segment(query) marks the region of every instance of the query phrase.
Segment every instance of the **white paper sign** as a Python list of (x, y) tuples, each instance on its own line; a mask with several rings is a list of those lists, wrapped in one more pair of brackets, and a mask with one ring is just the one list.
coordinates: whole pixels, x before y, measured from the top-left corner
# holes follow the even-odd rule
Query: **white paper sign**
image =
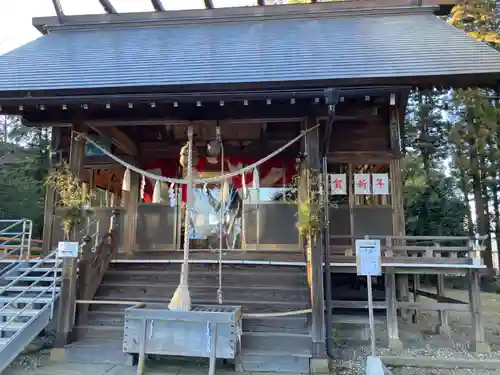
[(330, 174), (329, 177), (330, 191), (330, 195), (346, 195), (347, 193), (347, 183), (346, 174)]
[(372, 174), (373, 195), (389, 195), (389, 177), (387, 173), (384, 173), (380, 174)]
[(361, 276), (379, 276), (382, 274), (381, 259), (381, 247), (380, 240), (370, 240), (364, 239), (362, 240), (358, 239), (355, 241), (356, 247), (357, 269), (357, 274)]
[(371, 183), (370, 174), (355, 174), (354, 177), (354, 191), (356, 195), (370, 195), (371, 193)]
[(63, 258), (74, 258), (78, 257), (79, 249), (79, 244), (78, 242), (74, 242), (60, 241), (58, 244), (58, 250), (57, 248), (58, 254), (57, 252), (58, 257)]

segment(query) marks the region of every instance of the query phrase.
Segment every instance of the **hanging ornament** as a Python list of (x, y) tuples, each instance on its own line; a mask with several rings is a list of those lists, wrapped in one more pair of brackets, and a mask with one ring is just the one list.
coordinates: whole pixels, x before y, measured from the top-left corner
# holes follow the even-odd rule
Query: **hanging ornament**
[(175, 186), (173, 183), (170, 185), (169, 192), (169, 200), (170, 206), (171, 208), (175, 207), (176, 203), (175, 194)]
[(207, 147), (207, 155), (211, 157), (216, 157), (220, 155), (221, 151), (221, 146), (220, 142), (216, 140), (211, 140), (213, 141), (208, 142)]
[(260, 180), (258, 168), (255, 168), (253, 172), (253, 180), (252, 185), (253, 189), (259, 189), (260, 185)]
[(144, 195), (146, 182), (145, 177), (146, 176), (142, 175), (140, 191), (140, 198), (143, 199), (144, 199)]
[(161, 201), (161, 182), (158, 180), (157, 180), (154, 187), (153, 195), (152, 199), (152, 203), (160, 203)]
[(248, 195), (248, 192), (246, 182), (246, 178), (245, 173), (243, 173), (241, 174), (242, 184), (242, 191), (243, 199), (246, 199)]
[[(188, 143), (181, 148), (180, 153), (180, 157), (179, 161), (180, 165), (184, 168), (187, 168), (188, 152)], [(193, 146), (192, 151), (192, 162), (193, 168), (195, 168), (197, 164), (198, 160), (198, 155), (196, 150)]]
[(122, 191), (126, 191), (128, 192), (130, 191), (131, 179), (130, 172), (128, 168), (127, 168), (124, 174), (122, 184)]

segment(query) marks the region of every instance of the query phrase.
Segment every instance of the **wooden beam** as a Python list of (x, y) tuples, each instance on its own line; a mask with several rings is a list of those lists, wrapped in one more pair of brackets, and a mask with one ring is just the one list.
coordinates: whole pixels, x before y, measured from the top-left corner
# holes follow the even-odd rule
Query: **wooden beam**
[(213, 1), (214, 0), (204, 0), (205, 6), (208, 9), (212, 9), (214, 8)]
[(52, 0), (53, 5), (59, 22), (61, 25), (64, 21), (65, 16), (60, 3), (60, 0)]
[(155, 11), (160, 12), (164, 12), (166, 11), (161, 1), (162, 0), (151, 0), (153, 6), (155, 10)]
[(106, 13), (111, 14), (118, 14), (118, 13), (109, 0), (99, 0), (100, 3), (103, 7), (106, 12)]
[(137, 147), (134, 141), (131, 139), (124, 133), (115, 127), (103, 127), (91, 126), (92, 129), (101, 135), (111, 140), (113, 144), (119, 148), (126, 153), (133, 156), (137, 155)]

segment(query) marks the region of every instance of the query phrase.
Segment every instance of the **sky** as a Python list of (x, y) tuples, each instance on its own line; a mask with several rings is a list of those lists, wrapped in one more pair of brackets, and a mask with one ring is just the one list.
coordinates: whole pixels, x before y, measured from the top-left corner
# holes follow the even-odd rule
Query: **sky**
[[(40, 33), (32, 26), (32, 17), (55, 16), (55, 12), (52, 4), (52, 0), (0, 0), (0, 55), (19, 47), (39, 37)], [(94, 14), (105, 13), (98, 0), (60, 0), (63, 11), (66, 15), (89, 14)], [(132, 12), (152, 11), (153, 8), (150, 0), (110, 0), (118, 13)], [(161, 0), (166, 10), (199, 9), (204, 8), (204, 4), (203, 0)], [(250, 6), (255, 4), (257, 0), (213, 0), (215, 7)]]

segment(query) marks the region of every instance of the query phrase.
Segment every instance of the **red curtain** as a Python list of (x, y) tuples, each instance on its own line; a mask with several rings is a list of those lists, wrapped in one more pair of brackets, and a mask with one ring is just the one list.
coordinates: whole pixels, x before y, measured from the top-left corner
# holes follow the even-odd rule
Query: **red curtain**
[[(296, 166), (295, 159), (291, 158), (288, 159), (274, 158), (267, 161), (259, 166), (259, 180), (267, 185), (260, 187), (279, 187), (291, 183), (294, 175)], [(179, 165), (177, 159), (165, 159), (163, 160), (154, 160), (150, 161), (144, 165), (144, 169), (156, 173), (160, 173), (165, 177), (179, 178)], [(224, 168), (227, 173), (242, 169), (244, 167), (255, 163), (259, 159), (244, 157), (226, 156), (224, 162)], [(154, 188), (154, 181), (146, 178), (143, 199), (147, 202), (151, 202)], [(200, 158), (195, 168), (201, 172), (207, 170), (207, 165), (210, 164), (206, 158)], [(251, 187), (254, 178), (253, 169), (245, 173), (245, 181), (247, 186)], [(232, 178), (232, 184), (238, 189), (242, 187), (242, 176), (240, 174)], [(185, 185), (183, 185), (182, 190), (183, 201), (185, 201)]]

